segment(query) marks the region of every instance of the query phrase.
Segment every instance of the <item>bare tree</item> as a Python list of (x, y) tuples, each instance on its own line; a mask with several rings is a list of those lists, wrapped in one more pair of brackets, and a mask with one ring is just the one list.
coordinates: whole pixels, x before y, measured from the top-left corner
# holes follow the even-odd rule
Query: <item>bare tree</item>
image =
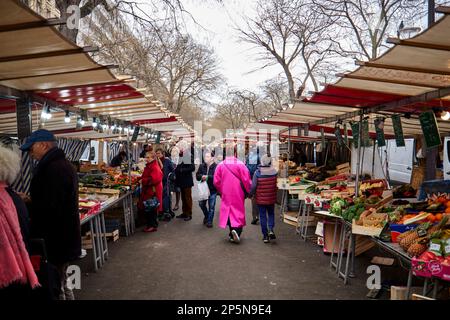
[(424, 15), (423, 6), (424, 0), (312, 0), (320, 12), (324, 15), (336, 18), (335, 28), (340, 31), (342, 37), (336, 38), (335, 42), (343, 56), (355, 57), (359, 59), (363, 58), (367, 60), (372, 60), (377, 58), (387, 46), (384, 42), (388, 36), (397, 34), (401, 22), (407, 23), (411, 23)]
[(274, 78), (276, 79), (271, 79), (266, 81), (260, 88), (262, 94), (263, 100), (266, 104), (270, 106), (271, 109), (281, 109), (285, 103), (289, 102), (289, 95), (286, 89), (286, 81), (282, 81), (281, 79)]
[(181, 34), (168, 25), (162, 24), (151, 30), (144, 28), (130, 30), (124, 21), (111, 23), (105, 15), (102, 19), (98, 18), (89, 28), (92, 32), (87, 36), (83, 38), (83, 42), (101, 47), (97, 58), (105, 63), (114, 63), (119, 65), (119, 72), (131, 75), (137, 78), (142, 86), (148, 87), (151, 93), (166, 105), (172, 112), (180, 113), (186, 104), (206, 103), (210, 94), (223, 81), (218, 70), (217, 59), (214, 53), (210, 48), (198, 43), (191, 36)]
[(312, 10), (310, 3), (304, 0), (260, 0), (257, 5), (257, 14), (255, 18), (246, 17), (246, 27), (238, 29), (240, 33), (240, 39), (253, 45), (260, 50), (260, 58), (266, 62), (265, 67), (277, 64), (281, 66), (286, 77), (288, 87), (289, 97), (295, 99), (295, 80), (294, 71), (296, 66), (300, 65), (302, 77), (300, 81), (303, 85), (309, 78), (315, 89), (318, 90), (318, 82), (315, 76), (315, 70), (328, 58), (333, 45), (329, 40), (327, 34), (330, 26), (334, 21), (333, 17), (320, 15), (316, 10)]

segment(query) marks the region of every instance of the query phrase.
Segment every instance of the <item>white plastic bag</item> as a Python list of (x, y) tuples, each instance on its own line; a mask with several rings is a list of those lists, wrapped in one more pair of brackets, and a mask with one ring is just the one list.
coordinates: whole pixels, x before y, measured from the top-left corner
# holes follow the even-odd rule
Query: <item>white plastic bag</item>
[(205, 180), (204, 182), (200, 182), (197, 187), (198, 191), (197, 197), (196, 197), (198, 201), (206, 200), (209, 198), (210, 194), (209, 188), (207, 183)]

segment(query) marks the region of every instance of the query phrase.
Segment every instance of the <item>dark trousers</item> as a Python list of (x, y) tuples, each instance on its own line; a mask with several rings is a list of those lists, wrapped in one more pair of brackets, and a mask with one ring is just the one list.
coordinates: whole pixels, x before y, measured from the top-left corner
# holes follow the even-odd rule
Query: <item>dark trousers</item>
[(153, 210), (146, 211), (145, 214), (146, 221), (146, 225), (148, 228), (152, 227), (157, 228), (158, 226), (157, 214), (157, 210), (155, 209), (151, 209)]
[(171, 210), (170, 206), (171, 196), (169, 188), (169, 187), (167, 184), (163, 186), (163, 192), (162, 196), (163, 204), (163, 212), (166, 213), (170, 212)]
[(227, 224), (229, 227), (230, 231), (229, 235), (230, 237), (232, 236), (231, 232), (233, 231), (231, 230), (235, 230), (239, 236), (239, 238), (242, 232), (243, 228), (244, 227), (232, 227), (231, 224), (229, 217), (228, 220)]
[(252, 197), (251, 199), (252, 207), (252, 217), (254, 220), (258, 218), (259, 216), (259, 211), (258, 207), (256, 203), (256, 197)]
[(269, 230), (273, 230), (274, 226), (275, 226), (274, 209), (274, 205), (258, 205), (259, 212), (260, 218), (260, 222), (263, 235), (267, 236)]
[[(208, 223), (212, 223), (213, 221), (215, 211), (215, 207), (217, 195), (217, 193), (211, 193), (208, 199), (209, 200), (205, 200), (199, 201), (199, 205)], [(209, 208), (208, 210), (207, 205), (208, 203)]]
[(192, 216), (192, 188), (190, 187), (188, 188), (182, 188), (181, 191), (182, 208), (182, 212), (187, 216)]

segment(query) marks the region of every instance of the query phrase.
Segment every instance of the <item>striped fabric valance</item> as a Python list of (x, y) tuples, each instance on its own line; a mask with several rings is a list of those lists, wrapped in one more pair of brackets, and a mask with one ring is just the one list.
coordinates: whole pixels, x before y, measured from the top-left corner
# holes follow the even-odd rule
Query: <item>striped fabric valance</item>
[(121, 145), (121, 142), (114, 141), (109, 143), (109, 155), (108, 159), (110, 164), (112, 160), (120, 151)]
[(79, 161), (84, 152), (89, 145), (90, 147), (90, 141), (84, 141), (72, 139), (70, 139), (61, 138), (57, 140), (58, 142), (58, 147), (62, 149), (65, 153), (66, 157), (69, 161)]
[(22, 192), (28, 194), (30, 190), (31, 179), (32, 175), (33, 165), (33, 161), (29, 155), (28, 152), (24, 152), (20, 151), (19, 147), (22, 143), (18, 140), (7, 137), (0, 137), (0, 144), (9, 147), (18, 154), (21, 158), (21, 169), (15, 181), (11, 186), (14, 190), (18, 192)]

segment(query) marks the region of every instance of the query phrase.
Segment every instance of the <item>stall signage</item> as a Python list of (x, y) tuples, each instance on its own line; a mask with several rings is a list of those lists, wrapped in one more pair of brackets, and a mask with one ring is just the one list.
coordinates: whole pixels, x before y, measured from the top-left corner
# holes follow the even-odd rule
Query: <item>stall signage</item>
[(364, 120), (363, 122), (362, 131), (362, 144), (364, 147), (368, 147), (371, 145), (370, 143), (369, 128), (369, 124), (368, 120)]
[(375, 128), (376, 132), (376, 138), (378, 146), (378, 147), (382, 147), (386, 145), (385, 137), (384, 132), (384, 119), (382, 118), (376, 118), (374, 121)]
[(441, 145), (441, 140), (439, 130), (437, 124), (436, 118), (434, 112), (429, 111), (420, 114), (419, 118), (423, 133), (427, 149), (433, 148)]
[(405, 147), (405, 143), (402, 126), (400, 115), (396, 114), (391, 117), (394, 131), (396, 143), (397, 148), (398, 147)]
[(358, 148), (359, 134), (359, 123), (357, 122), (352, 122), (351, 125), (353, 141), (355, 148)]
[(138, 126), (137, 125), (134, 129), (134, 131), (132, 137), (131, 142), (135, 142), (137, 139), (140, 131), (140, 127)]
[(339, 126), (338, 125), (335, 129), (335, 135), (337, 139), (339, 147), (340, 145), (341, 147), (344, 143), (341, 133), (341, 130)]
[(344, 141), (345, 145), (348, 145), (348, 135), (347, 124), (345, 123), (343, 127), (344, 133)]

